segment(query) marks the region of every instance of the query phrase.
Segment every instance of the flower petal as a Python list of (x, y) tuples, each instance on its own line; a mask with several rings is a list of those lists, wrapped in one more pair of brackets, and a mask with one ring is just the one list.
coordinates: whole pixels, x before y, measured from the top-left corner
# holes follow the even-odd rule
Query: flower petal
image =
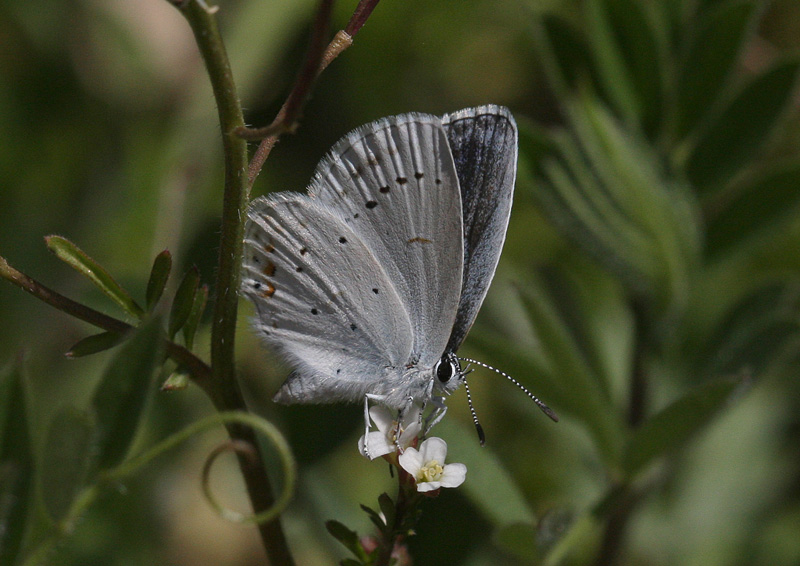
[(365, 442), (365, 437), (361, 436), (359, 440), (359, 450), (362, 455), (367, 456), (366, 450), (367, 446), (369, 450), (369, 458), (373, 460), (384, 455), (395, 451), (395, 446), (387, 442), (386, 436), (383, 432), (375, 431), (368, 434)]
[(423, 461), (422, 456), (418, 450), (412, 447), (409, 447), (399, 456), (398, 461), (401, 467), (407, 472), (415, 478), (424, 462)]
[(467, 469), (465, 465), (460, 463), (452, 463), (444, 466), (442, 475), (438, 483), (440, 483), (442, 487), (454, 488), (462, 484), (465, 480)]
[(429, 462), (435, 460), (443, 465), (445, 461), (447, 452), (447, 444), (443, 439), (436, 437), (430, 437), (422, 442), (419, 449), (421, 455), (421, 459), (425, 462)]
[(442, 485), (440, 481), (436, 481), (434, 482), (425, 482), (417, 484), (417, 491), (421, 493), (432, 491), (439, 489)]
[(369, 414), (371, 419), (377, 428), (385, 435), (395, 424), (394, 416), (388, 408), (380, 405), (373, 405), (369, 410)]

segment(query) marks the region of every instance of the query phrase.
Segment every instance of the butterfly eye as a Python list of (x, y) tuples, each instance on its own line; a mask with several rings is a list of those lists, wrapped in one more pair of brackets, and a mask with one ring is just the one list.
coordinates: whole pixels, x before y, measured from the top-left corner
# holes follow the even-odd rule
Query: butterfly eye
[(455, 372), (455, 368), (452, 362), (446, 357), (444, 357), (437, 363), (436, 370), (435, 369), (437, 378), (440, 382), (444, 383), (448, 382)]

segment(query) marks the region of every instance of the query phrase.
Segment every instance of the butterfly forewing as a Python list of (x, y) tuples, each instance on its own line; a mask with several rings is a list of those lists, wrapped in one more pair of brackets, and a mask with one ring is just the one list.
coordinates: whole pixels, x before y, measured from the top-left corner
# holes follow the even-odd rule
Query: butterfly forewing
[(414, 344), (408, 364), (430, 367), (442, 356), (454, 323), (461, 290), (463, 254), (463, 235), (461, 221), (461, 199), (454, 163), (440, 118), (419, 114), (407, 114), (381, 120), (354, 131), (337, 144), (320, 164), (309, 191), (312, 198), (344, 214), (349, 226), (360, 235), (394, 284), (411, 321)]
[(279, 193), (255, 200), (250, 210), (245, 243), (245, 261), (242, 289), (255, 305), (257, 312), (255, 326), (264, 339), (286, 355), (297, 370), (276, 395), (276, 400), (283, 402), (322, 403), (338, 401), (359, 402), (372, 388), (372, 384), (386, 371), (404, 367), (412, 346), (412, 332), (407, 312), (386, 272), (361, 238), (340, 216), (304, 195), (293, 193)]
[(506, 235), (511, 209), (517, 162), (517, 127), (508, 109), (492, 105), (466, 109), (444, 116), (442, 120), (448, 139), (459, 181), (463, 211), (464, 249), (464, 266), (461, 296), (456, 319), (447, 346), (447, 351), (457, 351), (473, 323), (487, 292), (495, 272)]

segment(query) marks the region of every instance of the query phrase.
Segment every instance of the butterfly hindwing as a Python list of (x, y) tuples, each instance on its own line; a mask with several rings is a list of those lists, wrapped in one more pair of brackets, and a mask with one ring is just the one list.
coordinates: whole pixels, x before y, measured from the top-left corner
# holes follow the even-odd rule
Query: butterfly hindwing
[(275, 397), (280, 402), (323, 403), (339, 401), (359, 402), (372, 389), (372, 385), (387, 369), (404, 367), (412, 346), (412, 334), (408, 314), (385, 271), (361, 238), (335, 211), (298, 193), (277, 193), (255, 200), (251, 206), (245, 240), (245, 262), (242, 289), (255, 305), (257, 313), (255, 325), (263, 339), (283, 353), (297, 369)]
[(505, 239), (511, 210), (517, 162), (517, 128), (514, 119), (506, 108), (491, 105), (466, 109), (444, 116), (442, 120), (454, 160), (460, 186), (463, 211), (464, 251), (464, 266), (461, 296), (456, 319), (447, 346), (447, 351), (456, 351), (464, 340), (475, 319), (493, 278)]
[(438, 117), (421, 114), (406, 114), (381, 120), (358, 129), (342, 139), (319, 165), (309, 192), (310, 197), (342, 212), (351, 228), (360, 235), (393, 282), (410, 317), (414, 341), (409, 363), (429, 368), (441, 358), (454, 323), (461, 290), (463, 255), (463, 242), (461, 200), (456, 172), (444, 129)]

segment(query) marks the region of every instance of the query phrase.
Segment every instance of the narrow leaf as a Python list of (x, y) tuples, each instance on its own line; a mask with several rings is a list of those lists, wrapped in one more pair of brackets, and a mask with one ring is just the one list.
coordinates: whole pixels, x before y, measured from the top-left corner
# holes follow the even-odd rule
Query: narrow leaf
[[(515, 523), (534, 524), (535, 514), (523, 493), (501, 461), (489, 446), (481, 447), (476, 438), (474, 430), (468, 425), (452, 420), (445, 419), (436, 427), (443, 437), (447, 438), (448, 452), (448, 460), (468, 462), (467, 479), (461, 488), (487, 518), (496, 526), (503, 526)], [(543, 426), (549, 426), (549, 420), (542, 418)]]
[[(655, 133), (662, 115), (663, 97), (662, 58), (653, 23), (646, 12), (643, 3), (637, 0), (603, 0), (604, 8), (617, 53), (625, 70), (625, 74), (630, 80), (631, 96), (635, 98), (635, 104), (638, 109), (638, 121), (650, 135)], [(601, 75), (605, 67), (600, 66), (599, 70)]]
[(124, 458), (134, 438), (151, 386), (153, 371), (161, 361), (163, 346), (160, 322), (157, 318), (145, 323), (117, 354), (109, 365), (94, 394), (92, 402), (97, 419), (97, 428), (96, 439), (99, 455), (99, 468), (106, 469), (119, 464)]
[(0, 560), (0, 564), (14, 564), (20, 552), (28, 521), (30, 507), (30, 496), (34, 474), (34, 466), (28, 420), (28, 403), (24, 384), (23, 365), (19, 362), (0, 372), (0, 487)]
[(111, 332), (105, 332), (98, 334), (89, 336), (79, 341), (66, 352), (65, 356), (69, 358), (77, 358), (101, 352), (114, 347), (121, 343), (126, 338), (123, 335)]
[(740, 170), (748, 166), (774, 129), (789, 102), (797, 76), (798, 64), (797, 60), (790, 60), (776, 65), (749, 83), (707, 130), (697, 143), (686, 165), (688, 177), (700, 191), (708, 191), (726, 182)]
[(703, 370), (703, 374), (711, 377), (747, 371), (749, 375), (756, 376), (780, 354), (786, 345), (796, 341), (800, 331), (800, 299), (794, 286), (772, 283), (759, 288), (741, 300), (720, 323), (704, 351), (699, 352), (697, 366)]
[(39, 493), (45, 508), (53, 521), (57, 522), (64, 518), (81, 487), (85, 485), (92, 471), (92, 465), (95, 456), (92, 449), (92, 441), (94, 429), (94, 423), (89, 412), (66, 407), (57, 413), (51, 422), (45, 441), (42, 468), (39, 478)]
[(146, 290), (146, 307), (149, 312), (157, 304), (162, 295), (168, 281), (172, 265), (172, 258), (169, 250), (164, 250), (156, 256), (150, 275)]
[(187, 271), (176, 293), (172, 306), (169, 319), (168, 332), (170, 339), (173, 339), (175, 335), (187, 322), (192, 312), (199, 283), (199, 270), (194, 266)]
[(713, 102), (718, 98), (743, 47), (752, 23), (755, 8), (753, 2), (744, 1), (725, 4), (701, 19), (701, 23), (682, 65), (680, 72), (678, 95), (679, 114), (678, 119), (678, 133), (682, 136), (689, 132), (709, 111)]
[(365, 505), (361, 504), (360, 506), (363, 511), (367, 514), (369, 518), (378, 529), (380, 531), (385, 531), (387, 527), (385, 522), (378, 512)]
[(161, 391), (179, 391), (187, 388), (190, 381), (189, 374), (181, 371), (174, 371), (161, 386)]
[(734, 246), (747, 243), (757, 236), (778, 225), (780, 221), (796, 211), (800, 202), (800, 161), (771, 172), (747, 186), (739, 188), (736, 196), (717, 214), (709, 219), (707, 231), (707, 248), (712, 255), (722, 253)]
[(590, 49), (584, 38), (570, 24), (560, 17), (548, 13), (543, 16), (542, 21), (543, 29), (551, 47), (551, 51), (558, 65), (559, 70), (567, 84), (574, 89), (582, 80), (591, 79), (592, 83), (597, 83)]
[(385, 523), (387, 525), (392, 525), (395, 523), (396, 513), (395, 505), (390, 496), (384, 492), (379, 496), (378, 500), (380, 509), (383, 514)]
[(182, 330), (186, 347), (191, 350), (193, 345), (194, 338), (206, 306), (208, 298), (208, 285), (202, 285), (197, 290), (194, 297), (191, 311)]
[(629, 475), (634, 475), (654, 459), (667, 453), (677, 450), (707, 425), (710, 421), (729, 401), (741, 380), (723, 379), (710, 382), (693, 389), (658, 413), (639, 428), (629, 442), (623, 461), (624, 468)]
[(144, 312), (125, 290), (113, 279), (107, 271), (72, 242), (60, 236), (51, 235), (45, 238), (48, 249), (60, 259), (89, 279), (102, 291), (127, 313), (136, 318), (141, 318)]
[(358, 534), (354, 531), (351, 530), (337, 520), (330, 520), (325, 522), (325, 527), (332, 536), (350, 550), (354, 555), (359, 556), (363, 555), (363, 550), (360, 544)]
[(588, 28), (599, 77), (612, 105), (625, 122), (630, 124), (638, 123), (641, 113), (641, 102), (637, 96), (630, 70), (627, 66), (620, 46), (617, 42), (608, 8), (602, 0), (589, 0), (587, 4)]

